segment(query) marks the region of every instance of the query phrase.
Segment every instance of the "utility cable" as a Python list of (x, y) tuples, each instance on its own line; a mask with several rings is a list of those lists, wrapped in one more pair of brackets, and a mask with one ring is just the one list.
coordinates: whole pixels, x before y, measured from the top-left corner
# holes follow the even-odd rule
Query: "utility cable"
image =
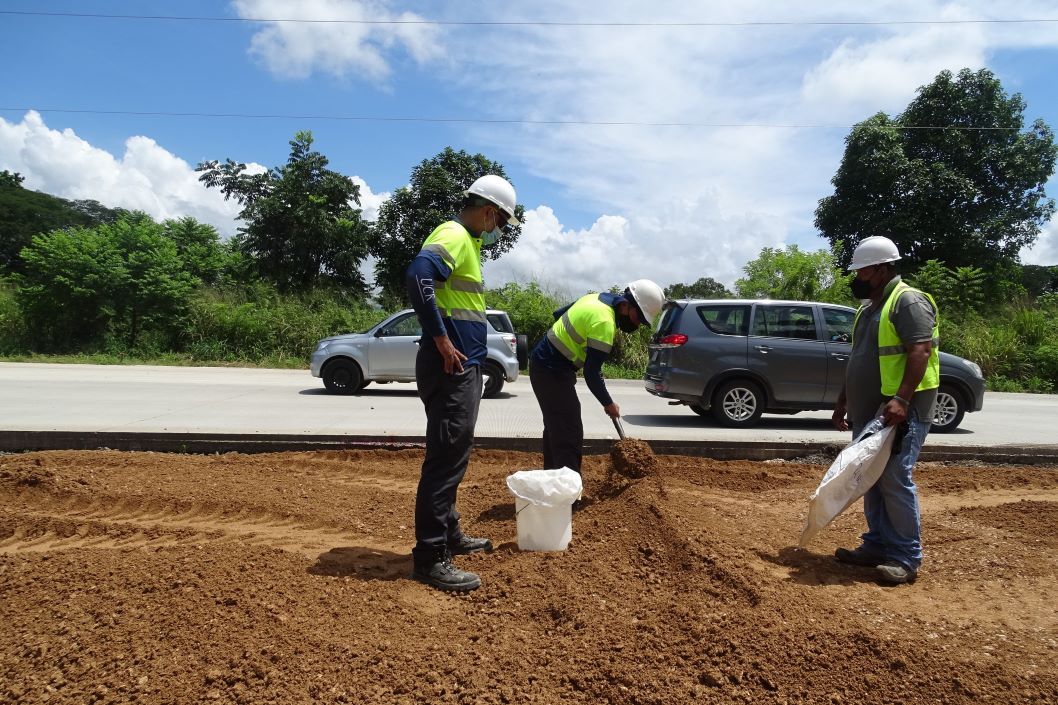
[(295, 18), (262, 18), (199, 16), (113, 14), (10, 10), (0, 10), (0, 15), (137, 20), (216, 22), (352, 24), (365, 25), (426, 25), (449, 26), (506, 26), (575, 27), (616, 27), (621, 28), (648, 27), (727, 27), (844, 26), (929, 25), (1016, 24), (1058, 23), (1058, 18), (1020, 19), (970, 19), (847, 21), (833, 20), (698, 22), (585, 22), (563, 21), (486, 21), (411, 19), (317, 19)]
[[(22, 107), (0, 107), (0, 112), (26, 112), (103, 115), (124, 115), (142, 117), (269, 119), (350, 121), (363, 122), (452, 123), (514, 125), (624, 127), (680, 127), (725, 128), (801, 129), (852, 129), (863, 124), (761, 123), (683, 122), (560, 120), (505, 119), (446, 117), (396, 116), (317, 115), (185, 112), (108, 110)], [(959, 125), (931, 125), (921, 126), (892, 124), (885, 127), (901, 130), (1016, 131), (1023, 129), (1015, 127), (979, 127)]]

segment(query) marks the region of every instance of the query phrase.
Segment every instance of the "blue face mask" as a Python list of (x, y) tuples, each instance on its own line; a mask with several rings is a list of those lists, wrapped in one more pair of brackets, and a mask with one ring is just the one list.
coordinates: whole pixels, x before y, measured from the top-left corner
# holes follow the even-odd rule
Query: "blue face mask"
[(489, 246), (495, 243), (499, 240), (501, 233), (501, 229), (497, 227), (490, 231), (485, 231), (481, 233), (481, 238), (482, 246)]

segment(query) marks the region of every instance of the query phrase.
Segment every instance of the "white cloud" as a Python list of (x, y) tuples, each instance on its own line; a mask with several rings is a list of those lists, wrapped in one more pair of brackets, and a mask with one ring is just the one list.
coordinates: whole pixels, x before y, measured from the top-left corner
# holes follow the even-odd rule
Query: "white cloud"
[(412, 22), (422, 18), (410, 12), (390, 12), (383, 1), (341, 0), (299, 0), (295, 3), (284, 0), (234, 0), (233, 5), (240, 17), (263, 19), (342, 20), (347, 22), (270, 22), (253, 36), (250, 50), (273, 74), (291, 78), (305, 78), (318, 71), (341, 77), (351, 74), (378, 82), (388, 78), (393, 70), (387, 53), (400, 46), (417, 62), (423, 63), (439, 57), (437, 30), (433, 25), (411, 24), (357, 24), (364, 21)]
[[(530, 231), (510, 256), (512, 271), (530, 266), (521, 249), (531, 243), (547, 248), (546, 267), (595, 282), (611, 262), (631, 262), (666, 281), (691, 281), (706, 275), (730, 284), (764, 245), (798, 244), (811, 250), (827, 246), (811, 225), (818, 200), (833, 191), (829, 181), (839, 165), (850, 125), (881, 110), (895, 116), (943, 69), (984, 68), (997, 50), (1013, 46), (1058, 46), (1058, 34), (1053, 27), (965, 24), (634, 27), (630, 28), (506, 27), (489, 57), (491, 71), (474, 71), (473, 43), (456, 37), (451, 46), (465, 48), (453, 61), (480, 104), (492, 107), (496, 117), (590, 122), (701, 123), (693, 126), (537, 125), (475, 128), (472, 135), (487, 153), (513, 154), (518, 169), (505, 157), (509, 174), (524, 171), (556, 184), (570, 201), (623, 220), (622, 258), (598, 259), (594, 269), (581, 263), (586, 257), (581, 243), (609, 222), (604, 215), (582, 235), (560, 237), (562, 213), (556, 212), (549, 239), (538, 241)], [(798, 3), (795, 11), (759, 0), (739, 4), (653, 2), (648, 20), (656, 22), (751, 22), (757, 20), (908, 21), (1051, 16), (1045, 3), (1019, 2), (1005, 5), (1001, 14), (990, 3), (930, 0), (852, 4), (817, 1)], [(491, 6), (484, 19), (551, 19), (574, 22), (644, 21), (643, 4), (632, 0), (575, 3), (541, 0), (529, 6)], [(491, 88), (496, 101), (480, 100), (481, 86)], [(626, 277), (637, 274), (626, 264), (617, 264)], [(837, 126), (800, 128), (773, 125)]]
[(388, 192), (374, 193), (364, 179), (358, 176), (353, 176), (351, 180), (360, 187), (360, 207), (362, 211), (362, 216), (365, 220), (373, 222), (377, 220), (380, 207), (392, 195)]
[(759, 216), (722, 216), (715, 201), (686, 202), (667, 211), (628, 218), (621, 216), (602, 216), (586, 229), (565, 228), (552, 209), (544, 205), (526, 212), (522, 233), (516, 246), (499, 260), (485, 262), (484, 273), (487, 284), (492, 287), (506, 281), (537, 281), (568, 289), (571, 294), (578, 295), (588, 290), (603, 290), (640, 278), (651, 278), (663, 286), (678, 282), (690, 283), (702, 277), (711, 277), (730, 286), (741, 273), (747, 247), (755, 253), (764, 247), (775, 246), (781, 242), (782, 231), (775, 219)]
[[(225, 237), (235, 234), (241, 205), (232, 200), (225, 201), (220, 190), (207, 188), (198, 181), (199, 175), (191, 165), (145, 136), (132, 136), (125, 141), (125, 153), (119, 158), (79, 137), (71, 130), (55, 130), (46, 125), (39, 113), (30, 110), (20, 123), (10, 123), (0, 117), (0, 169), (19, 173), (25, 177), (24, 187), (73, 200), (90, 199), (109, 207), (117, 207), (146, 212), (156, 220), (189, 216), (214, 226)], [(365, 220), (375, 221), (380, 205), (391, 196), (388, 192), (375, 194), (363, 178), (355, 176), (351, 179), (360, 186), (361, 206)], [(247, 173), (263, 173), (267, 168), (259, 163), (247, 163)]]
[(1023, 248), (1019, 254), (1023, 263), (1047, 266), (1058, 266), (1058, 221), (1051, 220), (1043, 229), (1038, 239), (1031, 248)]
[(91, 199), (108, 206), (144, 211), (158, 220), (188, 216), (213, 225), (226, 236), (234, 233), (236, 216), (240, 208), (235, 202), (225, 201), (220, 191), (207, 189), (198, 180), (198, 175), (188, 163), (166, 150), (149, 137), (135, 136), (126, 139), (124, 154), (119, 158), (87, 142), (68, 129), (62, 131), (49, 128), (37, 112), (29, 111), (20, 123), (10, 123), (0, 117), (0, 168), (21, 173), (25, 178), (24, 187), (69, 199)]

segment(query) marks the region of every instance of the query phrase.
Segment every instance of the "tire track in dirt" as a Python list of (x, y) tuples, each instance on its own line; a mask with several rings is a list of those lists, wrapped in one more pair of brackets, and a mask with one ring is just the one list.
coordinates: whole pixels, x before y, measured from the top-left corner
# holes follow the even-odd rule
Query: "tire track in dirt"
[[(43, 502), (14, 511), (7, 509), (0, 516), (0, 555), (84, 548), (126, 548), (172, 546), (196, 543), (220, 543), (236, 541), (246, 544), (276, 548), (314, 558), (335, 545), (345, 543), (359, 531), (305, 521), (298, 517), (285, 516), (259, 509), (242, 508), (234, 512), (222, 510), (208, 502), (179, 506), (171, 502), (139, 502), (127, 499), (114, 502), (81, 498), (61, 498)], [(357, 536), (360, 543), (369, 536)], [(380, 550), (392, 548), (380, 545)]]

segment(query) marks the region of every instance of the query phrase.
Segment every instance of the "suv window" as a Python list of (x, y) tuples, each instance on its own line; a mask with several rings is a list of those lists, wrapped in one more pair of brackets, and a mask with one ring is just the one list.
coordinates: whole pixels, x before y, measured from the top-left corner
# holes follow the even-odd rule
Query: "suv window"
[(380, 336), (422, 336), (422, 331), (417, 316), (413, 314), (399, 319), (389, 324), (379, 332)]
[(855, 316), (855, 312), (842, 309), (829, 308), (823, 307), (823, 312), (825, 327), (826, 340), (834, 342), (851, 342), (852, 336), (852, 329)]
[(817, 340), (814, 314), (812, 306), (780, 305), (758, 305), (756, 311), (753, 324), (753, 334), (759, 336)]
[(486, 317), (488, 321), (497, 332), (514, 333), (514, 329), (506, 313), (487, 313)]
[(705, 325), (714, 333), (725, 335), (736, 335), (745, 336), (748, 332), (750, 306), (715, 305), (699, 305), (697, 309), (697, 313)]

